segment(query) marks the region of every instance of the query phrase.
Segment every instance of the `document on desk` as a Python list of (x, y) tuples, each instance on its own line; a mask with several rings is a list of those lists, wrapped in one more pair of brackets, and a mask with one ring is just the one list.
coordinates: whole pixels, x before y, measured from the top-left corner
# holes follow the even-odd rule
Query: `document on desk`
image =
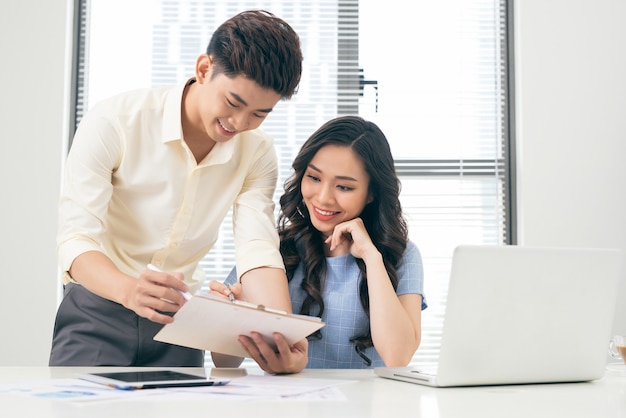
[(249, 375), (244, 377), (233, 378), (232, 384), (221, 386), (183, 387), (143, 390), (120, 390), (76, 378), (66, 378), (31, 381), (8, 384), (0, 384), (0, 405), (4, 396), (29, 397), (76, 403), (129, 401), (139, 399), (149, 399), (150, 402), (196, 401), (228, 401), (232, 402), (253, 401), (289, 401), (293, 400), (336, 401), (347, 399), (338, 386), (354, 382), (354, 380), (346, 380), (263, 375)]
[(260, 333), (268, 343), (275, 348), (273, 333), (278, 332), (284, 335), (288, 343), (292, 344), (308, 336), (326, 325), (319, 318), (310, 316), (292, 314), (237, 300), (231, 301), (205, 293), (196, 293), (174, 316), (174, 322), (165, 325), (155, 336), (154, 340), (172, 344), (242, 357), (250, 357), (238, 342), (238, 335), (250, 335), (254, 331)]

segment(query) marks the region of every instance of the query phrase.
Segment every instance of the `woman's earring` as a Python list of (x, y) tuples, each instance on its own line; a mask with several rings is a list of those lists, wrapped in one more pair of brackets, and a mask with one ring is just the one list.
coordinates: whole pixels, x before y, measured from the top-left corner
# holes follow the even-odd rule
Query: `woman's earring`
[[(300, 209), (300, 205), (298, 205), (296, 209), (297, 209), (298, 214), (304, 219), (305, 217)], [(302, 202), (303, 204), (303, 201)]]

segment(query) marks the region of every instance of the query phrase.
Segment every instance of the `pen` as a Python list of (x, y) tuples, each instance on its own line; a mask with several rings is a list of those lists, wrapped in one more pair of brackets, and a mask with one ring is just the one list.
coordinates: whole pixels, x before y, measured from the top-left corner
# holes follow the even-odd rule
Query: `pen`
[[(147, 265), (147, 268), (153, 271), (159, 272), (163, 272), (161, 269), (157, 267), (150, 263), (150, 264)], [(187, 300), (189, 300), (193, 297), (192, 296), (189, 292), (184, 292), (176, 290)]]
[(230, 284), (226, 283), (228, 284), (225, 284), (229, 291), (230, 292), (228, 296), (231, 303), (235, 301), (235, 298), (231, 288)]

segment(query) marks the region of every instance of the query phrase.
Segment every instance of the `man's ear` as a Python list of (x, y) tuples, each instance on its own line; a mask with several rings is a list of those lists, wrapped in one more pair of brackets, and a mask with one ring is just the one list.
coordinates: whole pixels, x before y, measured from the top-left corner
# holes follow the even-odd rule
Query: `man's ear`
[(207, 54), (202, 54), (197, 57), (195, 72), (196, 77), (196, 81), (202, 84), (203, 83), (210, 78), (212, 69), (212, 61), (211, 57)]

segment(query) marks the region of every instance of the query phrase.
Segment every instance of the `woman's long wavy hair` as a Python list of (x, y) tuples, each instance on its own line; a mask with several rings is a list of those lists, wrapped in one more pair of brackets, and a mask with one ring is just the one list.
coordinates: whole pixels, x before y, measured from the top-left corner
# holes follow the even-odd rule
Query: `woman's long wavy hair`
[[(289, 280), (291, 280), (296, 267), (302, 262), (304, 273), (302, 287), (307, 295), (300, 310), (301, 314), (322, 316), (324, 309), (322, 295), (326, 272), (326, 263), (322, 234), (312, 226), (301, 192), (301, 184), (305, 171), (316, 154), (322, 147), (333, 144), (348, 147), (360, 158), (370, 179), (368, 192), (374, 200), (366, 205), (360, 216), (374, 244), (381, 254), (393, 287), (397, 288), (398, 279), (396, 271), (407, 244), (408, 230), (399, 199), (401, 184), (396, 174), (393, 159), (387, 139), (377, 125), (357, 116), (344, 116), (330, 120), (318, 129), (302, 146), (292, 165), (293, 173), (285, 182), (284, 193), (281, 197), (278, 224), (281, 251)], [(362, 276), (359, 285), (359, 295), (362, 307), (369, 318), (370, 313), (365, 264), (360, 258), (356, 260)], [(370, 328), (365, 334), (350, 337), (357, 352), (369, 367), (371, 360), (363, 353), (366, 348), (373, 346)]]

